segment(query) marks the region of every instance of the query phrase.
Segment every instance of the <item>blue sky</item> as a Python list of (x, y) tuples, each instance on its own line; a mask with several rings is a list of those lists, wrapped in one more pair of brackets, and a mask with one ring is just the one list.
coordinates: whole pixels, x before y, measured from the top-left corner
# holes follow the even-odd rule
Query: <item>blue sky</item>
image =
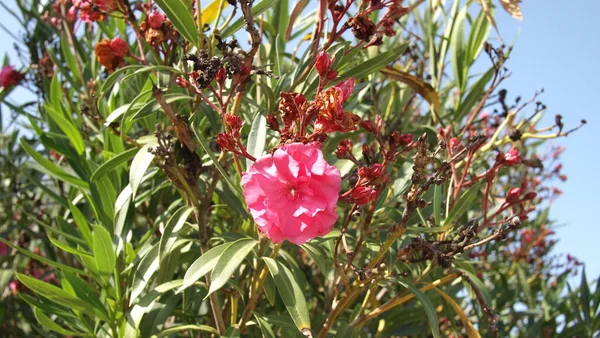
[(505, 41), (509, 43), (518, 38), (515, 48), (507, 65), (514, 75), (503, 85), (516, 95), (522, 95), (524, 99), (531, 96), (537, 89), (544, 88), (545, 92), (541, 98), (548, 108), (546, 119), (551, 125), (554, 114), (561, 114), (568, 126), (576, 126), (582, 118), (589, 122), (584, 128), (566, 138), (562, 138), (556, 142), (568, 147), (562, 158), (564, 171), (569, 181), (559, 186), (565, 193), (551, 208), (551, 217), (566, 226), (555, 229), (560, 240), (555, 251), (571, 253), (585, 262), (588, 279), (600, 276), (600, 256), (596, 250), (600, 233), (595, 211), (599, 206), (600, 179), (596, 176), (600, 171), (599, 151), (595, 147), (596, 137), (600, 136), (600, 114), (595, 103), (599, 90), (600, 69), (598, 62), (600, 51), (600, 21), (597, 14), (600, 10), (600, 2), (595, 0), (551, 1), (530, 1), (522, 2), (524, 20), (519, 22), (502, 11), (498, 11), (498, 23)]
[[(504, 39), (508, 43), (518, 39), (511, 58), (507, 65), (513, 74), (504, 85), (513, 95), (520, 95), (525, 99), (531, 96), (537, 89), (544, 88), (546, 93), (540, 98), (548, 107), (547, 119), (549, 124), (555, 114), (562, 114), (567, 127), (577, 125), (581, 119), (587, 119), (588, 125), (579, 131), (556, 142), (568, 147), (562, 158), (564, 166), (563, 172), (569, 176), (568, 181), (560, 186), (565, 194), (552, 206), (551, 217), (564, 225), (556, 230), (560, 240), (555, 252), (571, 253), (585, 262), (588, 279), (600, 276), (600, 262), (596, 251), (600, 234), (595, 219), (595, 208), (599, 208), (600, 177), (594, 176), (600, 172), (600, 151), (594, 148), (596, 140), (594, 136), (600, 136), (600, 121), (595, 100), (599, 90), (600, 68), (597, 63), (600, 55), (600, 18), (600, 0), (546, 1), (527, 0), (522, 5), (524, 19), (521, 23), (499, 9), (497, 21)], [(16, 66), (22, 65), (16, 58), (11, 40), (6, 33), (0, 30), (0, 57), (8, 52)], [(0, 23), (7, 27), (16, 27), (14, 21), (0, 8)], [(27, 93), (20, 89), (10, 95), (13, 100), (18, 101)]]

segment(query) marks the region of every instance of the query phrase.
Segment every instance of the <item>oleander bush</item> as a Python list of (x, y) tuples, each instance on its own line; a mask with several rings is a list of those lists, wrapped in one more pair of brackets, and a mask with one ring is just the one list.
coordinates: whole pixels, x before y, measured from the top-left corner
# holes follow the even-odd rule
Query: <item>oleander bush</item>
[(560, 139), (581, 127), (564, 125), (560, 115), (548, 120), (542, 93), (514, 93), (502, 85), (510, 75), (511, 48), (503, 43), (493, 16), (504, 9), (517, 19), (523, 19), (517, 0), (424, 1), (380, 0), (359, 1), (217, 0), (10, 0), (0, 5), (20, 26), (4, 27), (13, 38), (19, 59), (5, 59), (0, 75), (1, 129), (0, 275), (2, 336), (165, 337), (589, 337), (600, 333), (600, 290), (583, 275), (578, 286), (572, 285), (580, 263), (576, 258), (551, 251), (557, 239), (548, 212), (563, 180)]

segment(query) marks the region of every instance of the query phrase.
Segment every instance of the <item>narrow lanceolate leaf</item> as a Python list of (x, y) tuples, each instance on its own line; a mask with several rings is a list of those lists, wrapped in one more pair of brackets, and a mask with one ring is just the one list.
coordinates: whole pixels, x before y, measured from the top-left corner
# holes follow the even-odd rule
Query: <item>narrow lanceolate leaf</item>
[(439, 323), (439, 319), (435, 308), (429, 298), (422, 292), (417, 288), (410, 284), (401, 280), (398, 280), (398, 283), (409, 290), (412, 294), (413, 293), (422, 305), (426, 313), (430, 326), (432, 334), (434, 338), (440, 338)]
[(64, 271), (69, 271), (79, 275), (87, 276), (91, 275), (88, 272), (60, 263), (54, 261), (33, 253), (16, 245), (0, 236), (0, 242), (8, 246), (17, 251), (21, 254), (44, 264), (48, 264), (49, 265), (63, 270)]
[(81, 311), (93, 315), (93, 308), (84, 301), (74, 296), (70, 293), (58, 287), (29, 276), (23, 274), (17, 273), (16, 276), (21, 283), (34, 292), (56, 303), (76, 311)]
[(435, 112), (440, 112), (440, 100), (438, 95), (433, 86), (416, 77), (398, 69), (397, 68), (388, 66), (383, 68), (381, 72), (395, 80), (399, 81), (407, 85), (415, 92), (422, 96), (431, 106)]
[(457, 220), (468, 210), (473, 206), (471, 205), (477, 196), (479, 192), (480, 184), (474, 184), (473, 186), (463, 193), (450, 210), (447, 217), (444, 221), (444, 225), (451, 224)]
[(198, 38), (197, 29), (192, 14), (192, 10), (190, 6), (191, 2), (182, 0), (155, 0), (155, 2), (165, 13), (174, 26), (181, 34), (185, 38), (194, 45), (198, 47)]
[[(258, 113), (254, 119), (248, 138), (247, 146), (247, 150), (250, 154), (256, 158), (260, 157), (264, 149), (266, 141), (266, 118), (262, 114)], [(253, 162), (246, 158), (246, 165), (248, 169), (251, 166)]]
[(258, 242), (252, 239), (247, 238), (243, 238), (234, 242), (223, 251), (211, 273), (211, 283), (207, 297), (213, 292), (223, 287), (231, 277), (242, 262)]
[(395, 61), (403, 54), (406, 49), (407, 44), (405, 43), (398, 46), (376, 56), (365, 62), (363, 62), (348, 70), (340, 74), (338, 78), (332, 82), (337, 83), (350, 78), (354, 78), (359, 79), (378, 71), (387, 66), (391, 63)]
[(99, 225), (94, 225), (93, 247), (94, 259), (95, 259), (98, 271), (102, 276), (108, 279), (114, 272), (116, 263), (116, 259), (112, 244), (112, 240), (108, 231), (103, 227)]
[(58, 179), (59, 180), (87, 190), (89, 189), (89, 184), (86, 182), (67, 173), (61, 168), (57, 166), (52, 162), (44, 157), (36, 151), (26, 142), (24, 138), (21, 138), (20, 141), (21, 146), (25, 152), (33, 158), (41, 167), (36, 169)]
[(156, 244), (147, 252), (138, 265), (135, 272), (133, 283), (131, 291), (130, 301), (129, 305), (133, 305), (138, 296), (140, 296), (152, 277), (159, 267), (158, 251), (160, 247)]
[(85, 152), (85, 145), (81, 133), (74, 124), (63, 115), (63, 113), (45, 104), (45, 110), (48, 115), (58, 126), (61, 130), (68, 138), (78, 154), (81, 155)]
[(170, 252), (178, 238), (177, 233), (182, 229), (190, 214), (194, 211), (194, 207), (182, 207), (176, 211), (167, 223), (164, 230), (159, 243), (159, 257), (161, 261), (165, 255), (166, 255)]
[(129, 175), (132, 192), (132, 196), (135, 198), (137, 190), (142, 181), (142, 177), (143, 178), (146, 171), (154, 159), (154, 155), (148, 150), (155, 146), (155, 143), (150, 143), (143, 146), (137, 153), (133, 159), (130, 170), (130, 175)]
[(178, 293), (182, 291), (193, 284), (205, 275), (213, 270), (219, 258), (225, 249), (231, 245), (231, 243), (226, 243), (211, 249), (202, 255), (192, 263), (186, 272), (184, 277), (183, 284), (179, 290), (178, 288)]
[(98, 180), (111, 171), (117, 168), (124, 163), (128, 162), (130, 160), (137, 154), (138, 150), (137, 148), (132, 148), (125, 151), (113, 157), (101, 165), (91, 176), (90, 181), (96, 181)]
[[(214, 328), (206, 325), (182, 325), (180, 326), (176, 326), (168, 328), (153, 336), (153, 338), (168, 337), (181, 332), (191, 331), (195, 331), (206, 332), (213, 334), (216, 336), (218, 335), (218, 331)], [(201, 334), (198, 335), (202, 336)]]
[(45, 328), (60, 334), (64, 336), (89, 336), (89, 334), (69, 330), (64, 328), (56, 323), (46, 315), (43, 311), (36, 307), (34, 307), (34, 315), (40, 325), (41, 325)]
[(454, 299), (443, 291), (437, 288), (433, 288), (439, 294), (451, 305), (454, 310), (458, 315), (465, 328), (468, 338), (479, 338), (481, 337), (478, 331), (470, 321), (460, 305), (458, 305)]
[(296, 281), (296, 279), (290, 270), (282, 264), (274, 259), (267, 257), (262, 257), (266, 264), (274, 280), (280, 295), (290, 315), (299, 331), (306, 336), (312, 336), (311, 331), (311, 327), (309, 314), (304, 294)]

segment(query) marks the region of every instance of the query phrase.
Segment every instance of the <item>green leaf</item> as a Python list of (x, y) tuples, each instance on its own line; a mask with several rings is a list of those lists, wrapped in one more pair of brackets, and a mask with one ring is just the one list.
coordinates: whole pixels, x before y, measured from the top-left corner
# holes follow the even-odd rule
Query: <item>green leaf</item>
[(218, 259), (211, 273), (211, 284), (207, 296), (223, 287), (230, 279), (238, 267), (258, 242), (255, 240), (247, 238), (242, 238), (230, 244), (223, 252)]
[(462, 194), (449, 212), (445, 220), (444, 221), (444, 225), (452, 224), (462, 216), (466, 212), (472, 207), (473, 202), (479, 193), (480, 185), (479, 183), (475, 184)]
[[(150, 115), (152, 113), (162, 109), (161, 105), (153, 99), (140, 108), (131, 118), (131, 121), (135, 121)], [(193, 100), (193, 98), (187, 95), (175, 93), (164, 94), (164, 99), (167, 104), (170, 104), (177, 101), (184, 100)]]
[[(251, 16), (255, 18), (266, 11), (278, 2), (280, 0), (264, 0), (259, 3), (252, 6), (251, 12)], [(240, 18), (235, 21), (229, 25), (222, 31), (220, 35), (222, 38), (226, 38), (232, 35), (244, 27), (245, 23), (244, 18)], [(281, 32), (282, 34), (285, 32)]]
[(81, 133), (75, 126), (71, 121), (64, 117), (63, 113), (47, 105), (46, 104), (44, 109), (49, 116), (58, 126), (71, 142), (77, 153), (77, 154), (82, 155), (85, 150), (85, 145)]
[(42, 168), (34, 168), (56, 178), (62, 181), (69, 183), (73, 185), (84, 189), (89, 191), (89, 184), (82, 180), (66, 173), (63, 169), (57, 166), (49, 160), (45, 158), (39, 153), (32, 148), (25, 140), (24, 138), (20, 138), (20, 144), (24, 151), (32, 157)]
[(582, 271), (580, 290), (581, 294), (581, 301), (583, 313), (587, 323), (591, 323), (591, 315), (595, 314), (591, 313), (590, 306), (590, 292), (585, 272), (585, 267)]
[(192, 285), (202, 277), (208, 273), (212, 271), (217, 262), (217, 261), (225, 249), (230, 246), (231, 243), (226, 243), (215, 247), (209, 250), (193, 262), (190, 266), (186, 272), (181, 288), (177, 290), (177, 294)]
[(334, 84), (352, 78), (359, 79), (376, 72), (398, 59), (405, 51), (408, 45), (407, 43), (404, 43), (391, 49), (372, 58), (365, 62), (363, 62), (348, 70), (341, 73), (337, 79), (332, 83)]
[(152, 162), (155, 155), (148, 150), (152, 148), (157, 145), (153, 142), (145, 145), (141, 148), (139, 150), (133, 159), (131, 165), (129, 178), (130, 180), (129, 184), (131, 185), (132, 193), (133, 198), (135, 198), (137, 190), (142, 181), (143, 178), (146, 171)]
[(138, 152), (139, 148), (131, 148), (113, 157), (104, 163), (99, 167), (94, 172), (90, 178), (90, 181), (96, 181), (98, 180), (111, 171), (117, 168), (122, 164), (127, 162), (133, 158)]
[(318, 246), (310, 243), (306, 243), (301, 245), (301, 246), (309, 255), (324, 276), (328, 278), (328, 272), (331, 270), (327, 268), (326, 259), (321, 251)]
[(87, 276), (91, 276), (88, 272), (60, 263), (51, 260), (41, 256), (35, 254), (27, 250), (13, 244), (12, 242), (8, 241), (2, 237), (0, 237), (0, 242), (1, 242), (16, 250), (23, 255), (40, 262), (46, 264), (50, 265), (63, 270), (64, 271), (69, 271), (80, 275)]
[(176, 334), (182, 331), (199, 331), (211, 333), (211, 334), (218, 335), (218, 331), (214, 328), (206, 325), (193, 325), (183, 325), (171, 327), (162, 331), (156, 335), (152, 336), (157, 338), (166, 337), (171, 335)]
[(269, 257), (262, 257), (275, 281), (279, 293), (289, 313), (300, 332), (307, 336), (311, 335), (311, 327), (309, 313), (303, 291), (296, 282), (296, 279), (290, 270), (285, 266), (279, 262)]
[(264, 318), (259, 315), (255, 313), (254, 312), (254, 316), (257, 322), (262, 334), (263, 338), (274, 338), (276, 337), (274, 332), (270, 325)]
[(113, 248), (111, 235), (109, 233), (105, 228), (99, 225), (96, 225), (92, 228), (94, 229), (93, 244), (93, 251), (98, 271), (101, 275), (107, 279), (115, 272), (116, 258)]
[[(72, 77), (75, 83), (72, 84), (75, 86), (79, 86), (82, 79), (81, 73), (76, 61), (76, 57), (71, 50), (69, 41), (68, 40), (66, 34), (62, 33), (60, 40), (61, 50), (64, 60), (68, 67), (68, 70), (72, 72)], [(62, 72), (63, 75), (69, 72)]]
[(85, 241), (90, 249), (93, 248), (93, 242), (91, 233), (90, 228), (87, 221), (86, 221), (85, 217), (77, 207), (69, 202), (69, 208), (73, 216), (74, 221), (82, 236)]
[(139, 263), (136, 269), (132, 286), (130, 300), (129, 305), (133, 305), (138, 296), (140, 296), (153, 275), (158, 270), (159, 266), (158, 252), (159, 248), (158, 244), (155, 244), (144, 256)]
[(162, 262), (162, 260), (172, 249), (174, 245), (178, 238), (178, 232), (182, 229), (190, 214), (194, 211), (194, 207), (186, 207), (181, 208), (177, 210), (169, 220), (165, 227), (159, 243), (159, 258)]
[(38, 322), (45, 328), (58, 333), (65, 336), (90, 336), (90, 334), (79, 332), (68, 330), (57, 324), (44, 313), (43, 311), (36, 307), (34, 307), (34, 315)]
[(407, 282), (401, 280), (397, 280), (399, 284), (408, 289), (412, 293), (413, 293), (418, 300), (422, 304), (428, 318), (433, 337), (438, 338), (440, 337), (439, 324), (439, 319), (435, 308), (429, 298), (422, 292), (417, 288)]
[(466, 55), (466, 48), (464, 40), (464, 32), (465, 30), (464, 25), (467, 12), (467, 8), (466, 6), (460, 10), (460, 11), (454, 20), (454, 25), (450, 44), (453, 52), (451, 59), (456, 83), (461, 95), (465, 90), (467, 82), (467, 75), (468, 69)]
[(239, 338), (241, 337), (241, 333), (238, 326), (236, 325), (232, 325), (234, 326), (229, 327), (223, 335), (222, 337), (225, 338)]
[(69, 272), (64, 272), (64, 278), (70, 285), (75, 292), (78, 298), (83, 300), (94, 307), (95, 312), (97, 317), (103, 320), (108, 321), (110, 320), (107, 312), (102, 301), (98, 297), (95, 290), (85, 281), (73, 274)]
[(481, 98), (484, 93), (486, 84), (491, 80), (493, 76), (495, 71), (492, 66), (485, 74), (480, 77), (477, 81), (471, 88), (469, 92), (465, 98), (460, 104), (454, 115), (456, 120), (460, 120), (470, 112)]
[[(266, 135), (267, 131), (266, 126), (267, 122), (265, 117), (259, 112), (254, 119), (249, 135), (248, 134), (247, 149), (248, 153), (255, 157), (255, 158), (259, 158), (264, 150), (266, 141)], [(246, 159), (246, 168), (250, 168), (253, 162), (249, 159)]]
[(73, 310), (80, 311), (92, 315), (94, 314), (88, 303), (76, 297), (75, 297), (68, 292), (60, 288), (32, 277), (18, 273), (16, 275), (19, 281), (32, 291), (48, 299)]
[(198, 37), (197, 28), (192, 15), (192, 10), (189, 1), (179, 0), (155, 0), (155, 2), (166, 14), (168, 18), (179, 32), (184, 37), (195, 46), (198, 47)]

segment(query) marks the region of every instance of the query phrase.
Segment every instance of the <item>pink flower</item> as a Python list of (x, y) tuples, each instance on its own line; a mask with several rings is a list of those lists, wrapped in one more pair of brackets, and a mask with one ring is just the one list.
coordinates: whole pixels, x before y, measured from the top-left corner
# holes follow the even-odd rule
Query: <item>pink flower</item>
[(162, 25), (166, 20), (166, 16), (163, 14), (157, 11), (152, 11), (148, 16), (148, 21), (151, 28), (155, 29), (159, 29), (163, 26)]
[(251, 213), (260, 230), (275, 243), (280, 243), (286, 240), (296, 244), (302, 244), (315, 237), (324, 235), (330, 232), (338, 217), (335, 212), (341, 181), (341, 176), (339, 170), (326, 162), (320, 149), (314, 145), (298, 143), (293, 143), (282, 146), (271, 155), (266, 155), (259, 158), (242, 177), (242, 183), (246, 202)]
[(0, 87), (9, 88), (17, 85), (24, 79), (24, 75), (18, 71), (15, 70), (13, 66), (9, 65), (3, 67), (0, 71)]

